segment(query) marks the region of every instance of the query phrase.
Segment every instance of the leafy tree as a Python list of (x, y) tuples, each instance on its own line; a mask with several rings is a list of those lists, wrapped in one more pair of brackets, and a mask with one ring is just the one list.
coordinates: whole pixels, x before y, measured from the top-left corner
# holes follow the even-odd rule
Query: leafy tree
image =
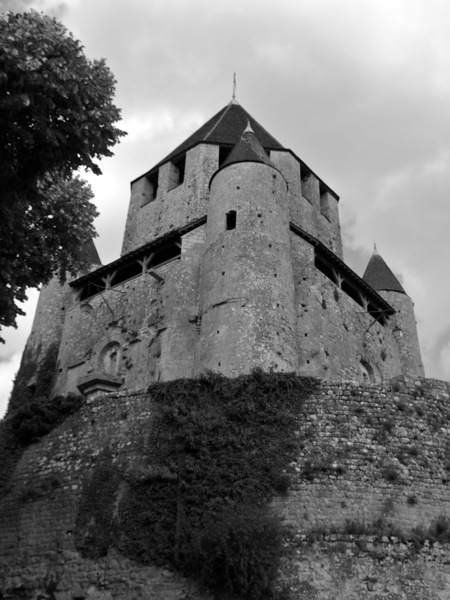
[(102, 173), (94, 160), (113, 155), (110, 149), (124, 133), (114, 126), (120, 120), (120, 111), (113, 103), (115, 80), (103, 60), (90, 61), (84, 54), (82, 45), (57, 20), (34, 11), (25, 13), (0, 15), (0, 168), (0, 326), (15, 325), (16, 314), (22, 314), (16, 302), (26, 299), (26, 289), (47, 283), (56, 271), (64, 279), (67, 270), (73, 274), (86, 266), (87, 260), (82, 251), (83, 246), (95, 234), (92, 222), (97, 213), (90, 201), (92, 194), (87, 183), (72, 174), (82, 167), (97, 174)]

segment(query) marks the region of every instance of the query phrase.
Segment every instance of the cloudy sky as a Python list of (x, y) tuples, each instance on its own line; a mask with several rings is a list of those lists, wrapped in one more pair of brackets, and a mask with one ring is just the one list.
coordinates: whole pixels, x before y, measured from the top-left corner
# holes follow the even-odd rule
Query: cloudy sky
[[(448, 263), (450, 247), (450, 5), (448, 0), (256, 0), (69, 0), (61, 3), (50, 0), (0, 0), (0, 10), (19, 11), (32, 8), (57, 16), (84, 45), (88, 58), (104, 58), (117, 79), (116, 104), (123, 110), (121, 128), (129, 133), (115, 150), (115, 156), (102, 162), (102, 177), (89, 176), (101, 215), (97, 221), (97, 247), (104, 264), (119, 256), (129, 196), (129, 182), (147, 170), (231, 100), (233, 71), (237, 73), (237, 100), (282, 144), (295, 152), (339, 194), (346, 261), (361, 276), (375, 243), (414, 301), (426, 373), (430, 377), (450, 380), (450, 281)], [(32, 321), (37, 293), (32, 292), (17, 330), (5, 330), (6, 344), (0, 348), (0, 415), (6, 401)]]

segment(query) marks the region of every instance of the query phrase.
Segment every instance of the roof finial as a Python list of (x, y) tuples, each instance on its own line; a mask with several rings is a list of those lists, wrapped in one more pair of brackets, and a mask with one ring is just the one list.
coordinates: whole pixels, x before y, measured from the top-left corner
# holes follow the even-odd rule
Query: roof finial
[(374, 255), (378, 255), (379, 253), (376, 246), (376, 244), (374, 241), (374, 248), (373, 253)]
[(232, 103), (237, 103), (236, 100), (236, 86), (237, 88), (236, 79), (236, 72), (234, 72), (233, 75), (233, 88), (232, 99)]
[(243, 133), (254, 133), (254, 132), (251, 126), (250, 120), (248, 118), (247, 123), (247, 125)]

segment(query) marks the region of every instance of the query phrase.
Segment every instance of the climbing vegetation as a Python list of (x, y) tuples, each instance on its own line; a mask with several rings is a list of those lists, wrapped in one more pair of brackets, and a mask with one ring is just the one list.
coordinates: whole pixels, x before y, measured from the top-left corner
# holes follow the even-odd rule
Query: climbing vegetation
[(37, 368), (35, 362), (25, 355), (16, 378), (10, 399), (7, 413), (4, 419), (0, 421), (0, 493), (4, 490), (16, 464), (25, 449), (31, 444), (37, 441), (51, 431), (82, 405), (84, 399), (80, 396), (73, 395), (50, 397), (57, 358), (57, 347), (50, 347)]
[[(290, 466), (298, 451), (298, 425), (303, 400), (315, 387), (315, 381), (290, 374), (268, 373), (258, 370), (249, 375), (231, 379), (211, 374), (196, 380), (181, 380), (152, 386), (149, 391), (158, 413), (151, 424), (143, 422), (144, 460), (126, 468), (118, 460), (115, 468), (107, 454), (100, 460), (91, 480), (86, 486), (77, 521), (76, 544), (85, 556), (97, 557), (113, 546), (134, 560), (174, 568), (214, 590), (253, 600), (276, 598), (275, 580), (283, 548), (284, 527), (269, 506), (275, 495), (288, 493)], [(110, 491), (120, 489), (117, 503)], [(102, 481), (102, 486), (93, 485), (97, 479)], [(120, 471), (122, 484), (116, 478)], [(105, 518), (105, 506), (110, 518)]]

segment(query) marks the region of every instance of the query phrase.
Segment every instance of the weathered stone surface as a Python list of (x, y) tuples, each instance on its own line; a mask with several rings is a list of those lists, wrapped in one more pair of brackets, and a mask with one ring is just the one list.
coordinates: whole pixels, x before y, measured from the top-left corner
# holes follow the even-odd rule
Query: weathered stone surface
[[(450, 441), (450, 406), (448, 402), (450, 384), (438, 381), (400, 378), (382, 386), (347, 383), (323, 383), (306, 403), (298, 429), (302, 449), (289, 470), (291, 488), (287, 495), (276, 499), (273, 508), (281, 512), (296, 533), (286, 556), (280, 582), (285, 582), (302, 598), (391, 598), (433, 599), (450, 597), (450, 549), (447, 544), (422, 544), (417, 548), (407, 540), (414, 526), (428, 527), (438, 516), (450, 514), (447, 472)], [(197, 599), (204, 597), (189, 583), (168, 569), (136, 564), (113, 550), (96, 561), (82, 558), (75, 548), (74, 539), (78, 509), (83, 488), (106, 447), (111, 454), (112, 464), (125, 471), (143, 462), (143, 438), (148, 434), (154, 411), (151, 393), (136, 392), (94, 398), (63, 424), (24, 453), (6, 493), (0, 500), (0, 592), (30, 585), (34, 589), (44, 589), (49, 580), (55, 581), (61, 598), (93, 597), (123, 600), (131, 598), (154, 598), (181, 599), (189, 588)], [(396, 527), (398, 535), (388, 536), (375, 528), (382, 519)], [(344, 534), (350, 522), (370, 529), (371, 534)], [(52, 489), (42, 486), (42, 480), (56, 477), (60, 485)], [(397, 475), (387, 479), (385, 465), (391, 465)], [(30, 496), (28, 492), (37, 488), (47, 490), (43, 495)], [(120, 503), (120, 485), (115, 492)]]

